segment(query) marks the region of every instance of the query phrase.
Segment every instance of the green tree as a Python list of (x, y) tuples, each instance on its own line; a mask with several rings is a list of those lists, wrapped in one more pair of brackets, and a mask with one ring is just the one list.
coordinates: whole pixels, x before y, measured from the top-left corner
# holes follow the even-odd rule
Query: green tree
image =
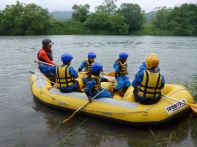
[(90, 15), (85, 23), (87, 27), (91, 29), (93, 32), (97, 32), (98, 31), (102, 32), (106, 34), (128, 34), (128, 26), (129, 25), (125, 24), (124, 16), (120, 14), (116, 13), (112, 14), (104, 12), (97, 12)]
[(128, 34), (128, 30), (129, 26), (125, 23), (125, 19), (123, 15), (119, 13), (116, 13), (110, 16), (110, 32), (111, 30), (112, 34), (119, 35), (123, 35)]
[(105, 0), (102, 5), (96, 7), (96, 12), (100, 12), (111, 13), (115, 13), (117, 8), (116, 1), (118, 0)]
[(171, 9), (169, 9), (165, 7), (158, 7), (160, 8), (156, 8), (158, 9), (156, 14), (155, 17), (154, 17), (152, 22), (153, 24), (154, 25), (158, 28), (162, 29), (166, 29), (168, 25), (168, 19), (170, 12), (171, 14)]
[(173, 35), (197, 35), (197, 4), (184, 4), (178, 7), (174, 7), (173, 9), (169, 9), (165, 7), (162, 8), (158, 10), (156, 15), (154, 19), (153, 18), (153, 23), (155, 26), (156, 27), (161, 29), (164, 30), (172, 32)]
[(44, 9), (39, 6), (38, 6), (35, 4), (29, 4), (25, 6), (24, 11), (22, 16), (23, 20), (23, 28), (25, 31), (25, 33), (26, 35), (35, 34), (39, 35), (44, 34), (48, 34), (48, 32), (50, 28), (52, 25), (52, 18), (50, 17), (47, 9)]
[(17, 34), (22, 35), (24, 34), (22, 23), (22, 18), (21, 16), (23, 12), (24, 6), (23, 8), (23, 4), (22, 4), (17, 1), (16, 5), (6, 6), (5, 10), (1, 11), (0, 32), (3, 35), (13, 35)]
[(105, 30), (109, 29), (110, 25), (110, 18), (109, 20), (110, 14), (102, 12), (96, 12), (98, 13), (93, 13), (90, 15), (85, 23), (87, 27), (91, 29), (92, 31), (101, 30)]
[(89, 13), (90, 4), (89, 6), (88, 4), (82, 5), (77, 5), (75, 4), (72, 8), (74, 11), (72, 14), (73, 19), (77, 20), (81, 22), (84, 22), (86, 20)]
[[(179, 7), (175, 7), (170, 14), (168, 18), (168, 23), (169, 21), (168, 28), (169, 30), (173, 31), (175, 35), (197, 35), (197, 4), (184, 4)], [(172, 24), (175, 24), (176, 22), (176, 25), (172, 26)]]
[(121, 5), (119, 11), (125, 18), (125, 21), (128, 26), (129, 24), (129, 32), (131, 32), (135, 31), (140, 30), (143, 24), (143, 22), (144, 16), (140, 6), (137, 4), (128, 3), (124, 3), (122, 4)]
[(41, 7), (34, 4), (30, 4), (26, 5), (17, 1), (15, 5), (11, 5), (6, 7), (2, 12), (1, 10), (0, 21), (0, 34), (3, 35), (31, 35), (48, 34), (48, 31), (51, 25), (51, 21), (52, 21), (51, 17), (49, 15), (47, 10), (42, 8)]

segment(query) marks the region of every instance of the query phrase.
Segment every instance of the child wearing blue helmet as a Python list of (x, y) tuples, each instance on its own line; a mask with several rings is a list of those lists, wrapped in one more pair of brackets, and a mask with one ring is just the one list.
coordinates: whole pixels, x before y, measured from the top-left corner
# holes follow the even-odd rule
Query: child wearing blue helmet
[(78, 72), (81, 72), (84, 68), (85, 70), (83, 71), (88, 72), (89, 72), (91, 67), (91, 64), (94, 63), (95, 57), (96, 59), (96, 54), (92, 52), (91, 52), (89, 53), (88, 54), (88, 58), (83, 61), (78, 69)]
[(76, 70), (71, 66), (70, 67), (71, 61), (73, 58), (73, 56), (69, 54), (63, 54), (61, 57), (61, 59), (63, 63), (61, 66), (57, 66), (56, 73), (57, 80), (59, 84), (59, 88), (61, 92), (68, 92), (79, 91), (79, 85), (78, 81), (74, 80), (77, 78), (78, 78), (78, 74)]
[(127, 62), (128, 54), (126, 53), (120, 53), (119, 55), (119, 59), (116, 60), (113, 66), (115, 71), (115, 77), (117, 81), (118, 85), (114, 88), (113, 94), (114, 93), (120, 90), (121, 88), (122, 90), (121, 92), (120, 95), (122, 98), (130, 85), (130, 81), (127, 75), (128, 75), (127, 69), (127, 65), (126, 60)]
[(87, 95), (90, 102), (91, 102), (93, 97), (96, 96), (95, 99), (100, 98), (106, 97), (111, 98), (112, 98), (112, 95), (111, 94), (107, 89), (103, 89), (101, 86), (102, 77), (100, 77), (100, 74), (103, 70), (103, 68), (101, 64), (97, 63), (93, 63), (91, 66), (90, 71), (91, 75), (87, 78), (86, 87), (85, 85), (85, 90), (84, 90), (86, 94)]
[(80, 91), (78, 81), (74, 80), (77, 78), (78, 78), (78, 74), (76, 70), (71, 66), (70, 65), (73, 58), (73, 56), (69, 54), (63, 54), (61, 57), (61, 61), (64, 63), (60, 66), (50, 66), (43, 64), (42, 65), (45, 70), (45, 72), (53, 73), (56, 77), (59, 87), (60, 91), (63, 92), (67, 93), (69, 92)]

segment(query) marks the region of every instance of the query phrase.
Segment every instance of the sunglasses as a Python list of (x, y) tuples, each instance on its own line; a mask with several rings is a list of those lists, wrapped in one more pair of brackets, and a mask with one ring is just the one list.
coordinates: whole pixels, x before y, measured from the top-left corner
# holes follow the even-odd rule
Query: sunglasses
[(47, 44), (51, 46), (53, 43), (54, 45), (54, 42), (50, 42), (52, 43)]

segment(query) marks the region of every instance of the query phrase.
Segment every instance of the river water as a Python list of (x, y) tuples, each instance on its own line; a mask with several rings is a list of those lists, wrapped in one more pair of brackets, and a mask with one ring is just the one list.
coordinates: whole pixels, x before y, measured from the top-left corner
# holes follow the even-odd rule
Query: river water
[[(156, 52), (160, 59), (160, 68), (166, 79), (166, 83), (178, 83), (186, 86), (192, 89), (193, 78), (197, 73), (197, 37), (169, 37), (147, 36), (92, 36), (68, 35), (66, 36), (48, 36), (0, 37), (0, 84), (0, 146), (26, 146), (30, 147), (59, 146), (97, 146), (101, 147), (110, 146), (117, 147), (142, 146), (196, 146), (197, 142), (197, 119), (196, 114), (190, 113), (183, 121), (179, 121), (174, 124), (164, 128), (134, 128), (134, 127), (111, 123), (104, 121), (79, 115), (76, 116), (66, 124), (61, 123), (64, 118), (71, 113), (61, 112), (47, 107), (35, 101), (33, 98), (30, 87), (29, 79), (31, 75), (27, 72), (30, 70), (36, 70), (37, 66), (33, 61), (36, 57), (38, 51), (41, 47), (41, 41), (45, 38), (51, 38), (55, 43), (53, 46), (54, 59), (56, 63), (60, 63), (60, 56), (64, 53), (71, 53), (74, 57), (72, 64), (77, 69), (82, 60), (86, 57), (89, 51), (94, 51), (97, 55), (96, 61), (103, 64), (105, 73), (113, 70), (112, 65), (117, 58), (120, 52), (125, 52), (129, 53), (128, 63), (129, 67), (129, 76), (132, 80), (140, 65), (145, 59), (148, 54), (152, 52)], [(194, 88), (193, 94), (196, 93)]]

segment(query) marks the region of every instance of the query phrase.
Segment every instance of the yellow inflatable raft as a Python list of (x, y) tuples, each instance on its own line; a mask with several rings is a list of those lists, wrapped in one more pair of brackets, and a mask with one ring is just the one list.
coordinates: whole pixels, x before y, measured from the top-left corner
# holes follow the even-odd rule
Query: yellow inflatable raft
[[(161, 125), (170, 122), (182, 114), (189, 110), (189, 106), (183, 103), (184, 102), (190, 103), (194, 103), (194, 99), (188, 90), (184, 87), (180, 85), (170, 84), (166, 84), (162, 91), (162, 95), (171, 97), (175, 99), (175, 100), (166, 97), (162, 97), (158, 103), (151, 105), (145, 105), (135, 102), (134, 96), (132, 90), (133, 92), (133, 87), (129, 87), (123, 98), (115, 94), (113, 98), (104, 98), (96, 99), (91, 103), (90, 103), (81, 111), (88, 114), (98, 117), (106, 118), (110, 120), (123, 122), (134, 125)], [(76, 110), (83, 105), (88, 102), (87, 96), (83, 93), (74, 92), (70, 93), (61, 93), (57, 88), (52, 88), (48, 80), (44, 80), (42, 77), (46, 78), (42, 73), (38, 72), (32, 75), (31, 80), (31, 85), (33, 96), (40, 102), (53, 107), (60, 109)], [(107, 87), (111, 91), (114, 85), (108, 82), (103, 82), (102, 85), (103, 87)], [(81, 85), (81, 79), (78, 79)]]

